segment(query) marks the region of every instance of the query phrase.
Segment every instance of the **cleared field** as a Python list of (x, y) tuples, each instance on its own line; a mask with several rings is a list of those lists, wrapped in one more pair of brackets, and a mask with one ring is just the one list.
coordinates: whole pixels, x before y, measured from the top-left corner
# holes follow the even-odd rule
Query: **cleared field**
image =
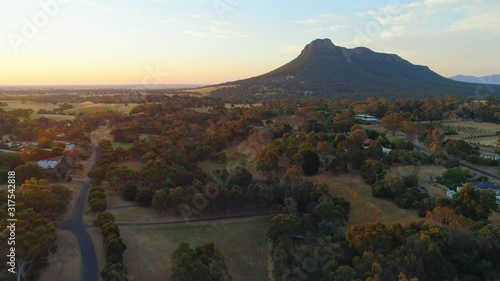
[(3, 109), (7, 111), (15, 109), (32, 109), (34, 113), (31, 116), (31, 118), (45, 118), (60, 121), (68, 120), (72, 120), (76, 117), (70, 115), (66, 115), (44, 114), (36, 114), (41, 109), (52, 110), (60, 107), (51, 103), (42, 103), (27, 101), (21, 101), (17, 100), (13, 101), (7, 100), (0, 100), (0, 102), (6, 102), (9, 106), (0, 106)]
[[(49, 266), (43, 269), (39, 280), (43, 281), (60, 280), (73, 280), (78, 279), (81, 274), (81, 260), (79, 246), (77, 241), (73, 234), (67, 231), (61, 230), (56, 230), (57, 240), (56, 239), (57, 246), (57, 250), (54, 254), (50, 254), (48, 258)], [(55, 183), (67, 186), (72, 192), (72, 201), (68, 204), (66, 212), (58, 221), (61, 221), (67, 218), (72, 212), (81, 188), (81, 184), (77, 182), (70, 183)]]
[(428, 192), (431, 197), (442, 197), (446, 196), (447, 187), (442, 187), (434, 184), (437, 177), (442, 175), (447, 169), (445, 167), (438, 165), (428, 165), (426, 166), (417, 166), (419, 167), (411, 166), (399, 166), (391, 167), (391, 174), (397, 176), (405, 176), (416, 172), (419, 177), (419, 185), (427, 189)]
[(59, 108), (59, 106), (51, 103), (41, 103), (28, 101), (10, 100), (0, 100), (0, 102), (5, 102), (9, 105), (7, 106), (0, 106), (0, 108), (5, 109), (3, 110), (16, 109), (32, 109), (35, 113), (39, 110), (41, 109), (52, 110), (58, 108)]
[(70, 121), (75, 119), (75, 116), (69, 115), (64, 115), (46, 114), (33, 114), (32, 117), (37, 119), (40, 118), (44, 118), (51, 119), (57, 121), (61, 121), (70, 120)]
[(133, 148), (133, 143), (128, 143), (114, 142), (113, 140), (112, 144), (113, 148), (122, 148), (127, 150), (131, 148), (132, 146)]
[(71, 109), (65, 110), (65, 113), (71, 113), (78, 114), (82, 113), (89, 114), (99, 112), (105, 112), (109, 110), (118, 112), (126, 114), (130, 113), (133, 107), (137, 105), (132, 103), (125, 105), (124, 103), (114, 104), (113, 103), (109, 104), (99, 103), (85, 102), (78, 104), (74, 105), (75, 107)]
[(65, 280), (78, 280), (81, 275), (81, 261), (80, 252), (77, 240), (69, 231), (57, 230), (57, 252), (48, 256), (49, 266), (42, 270), (39, 280), (42, 281)]
[(398, 207), (396, 204), (388, 200), (373, 197), (371, 194), (371, 187), (365, 183), (361, 176), (355, 173), (336, 175), (330, 175), (323, 173), (316, 176), (309, 178), (314, 181), (326, 181), (329, 185), (331, 194), (335, 196), (342, 197), (351, 202), (351, 207), (348, 224), (348, 226), (379, 221), (386, 223), (391, 223), (395, 221), (404, 222), (413, 221), (419, 219), (414, 210), (403, 209)]
[(129, 277), (134, 277), (138, 280), (159, 281), (171, 280), (171, 255), (181, 241), (185, 241), (194, 246), (207, 242), (213, 242), (223, 255), (234, 281), (263, 281), (268, 280), (268, 244), (266, 240), (266, 233), (269, 223), (269, 218), (259, 218), (255, 219), (218, 221), (213, 223), (193, 223), (184, 225), (145, 226), (124, 226), (120, 227), (122, 239), (127, 246), (124, 256), (124, 261), (128, 269)]
[(230, 88), (236, 87), (238, 85), (228, 85), (226, 86), (215, 86), (199, 88), (193, 89), (183, 90), (183, 92), (194, 93), (198, 93), (204, 96), (211, 94), (214, 91), (219, 89)]
[(136, 160), (125, 160), (127, 161), (123, 161), (116, 163), (121, 166), (125, 166), (132, 170), (137, 171), (141, 171), (141, 162)]

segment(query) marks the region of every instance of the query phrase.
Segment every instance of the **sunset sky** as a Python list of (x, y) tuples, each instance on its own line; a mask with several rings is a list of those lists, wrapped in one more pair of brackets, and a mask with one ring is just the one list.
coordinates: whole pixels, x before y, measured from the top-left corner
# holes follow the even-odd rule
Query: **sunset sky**
[(330, 38), (334, 44), (347, 47), (365, 46), (379, 52), (395, 53), (415, 64), (427, 65), (433, 70), (446, 77), (459, 74), (484, 75), (500, 73), (500, 0), (422, 0), (406, 1), (372, 0), (350, 1), (258, 0), (58, 0), (22, 1), (0, 0), (0, 85), (70, 85), (93, 84), (204, 84), (219, 83), (262, 74), (283, 65), (297, 56), (305, 45), (316, 38)]

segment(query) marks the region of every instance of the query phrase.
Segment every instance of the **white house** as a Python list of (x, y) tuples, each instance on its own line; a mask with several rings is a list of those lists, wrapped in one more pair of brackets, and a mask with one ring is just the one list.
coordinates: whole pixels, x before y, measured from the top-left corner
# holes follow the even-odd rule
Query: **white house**
[(447, 197), (452, 198), (453, 198), (453, 196), (457, 194), (457, 192), (453, 190), (451, 190), (451, 189), (446, 192)]

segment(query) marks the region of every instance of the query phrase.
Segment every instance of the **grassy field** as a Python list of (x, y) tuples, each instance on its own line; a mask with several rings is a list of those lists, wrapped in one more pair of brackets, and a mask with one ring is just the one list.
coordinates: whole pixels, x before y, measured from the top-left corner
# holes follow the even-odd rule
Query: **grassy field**
[[(81, 275), (81, 261), (80, 252), (77, 240), (69, 231), (57, 230), (57, 252), (48, 256), (49, 265), (41, 272), (41, 276), (39, 280), (43, 281), (60, 280), (72, 280)], [(75, 203), (80, 191), (81, 184), (77, 182), (70, 183), (61, 183), (68, 187), (72, 192), (72, 201), (68, 204), (66, 213), (57, 221), (62, 221), (70, 215), (74, 208)]]
[[(72, 104), (74, 108), (66, 110), (65, 111), (66, 114), (73, 114), (103, 112), (110, 110), (128, 114), (136, 104), (131, 103), (126, 105), (122, 103), (109, 104), (88, 102), (82, 102), (84, 103)], [(33, 109), (34, 113), (33, 112), (32, 118), (36, 118), (43, 117), (56, 120), (58, 121), (63, 120), (71, 120), (76, 117), (70, 115), (66, 115), (36, 114), (41, 109), (52, 110), (60, 107), (51, 103), (42, 103), (26, 101), (9, 101), (3, 100), (9, 105), (5, 107), (0, 107), (6, 110), (13, 109)]]
[(0, 102), (5, 102), (9, 105), (5, 107), (4, 106), (0, 106), (0, 108), (3, 108), (4, 110), (15, 109), (31, 109), (36, 113), (38, 110), (43, 109), (52, 110), (60, 107), (51, 103), (41, 103), (28, 101), (10, 100), (0, 100)]
[[(413, 173), (417, 173), (419, 177), (419, 185), (427, 189), (428, 192), (431, 197), (442, 197), (446, 196), (447, 187), (443, 187), (434, 184), (437, 177), (442, 175), (447, 169), (443, 166), (435, 165), (429, 165), (425, 166), (420, 166), (416, 167), (412, 166), (397, 166), (391, 167), (391, 175), (400, 176), (406, 176)], [(430, 181), (430, 177), (432, 177), (433, 181)]]
[(128, 114), (136, 104), (129, 104), (125, 105), (124, 103), (114, 104), (95, 103), (89, 102), (85, 102), (83, 103), (77, 104), (71, 109), (65, 110), (65, 113), (73, 113), (75, 114), (86, 113), (105, 112), (109, 110), (116, 111), (121, 113)]
[(121, 235), (127, 247), (125, 254), (124, 261), (127, 266), (129, 275), (137, 280), (160, 281), (171, 280), (171, 255), (181, 241), (189, 242), (193, 247), (205, 242), (213, 242), (222, 253), (234, 281), (261, 281), (268, 280), (268, 245), (266, 239), (266, 232), (268, 227), (269, 217), (256, 219), (218, 221), (214, 223), (194, 223), (183, 225), (147, 226), (121, 226)]
[(80, 252), (77, 240), (69, 231), (57, 230), (57, 252), (48, 256), (49, 266), (41, 271), (40, 281), (67, 280), (77, 280), (81, 275), (81, 259)]
[(209, 95), (214, 91), (220, 89), (236, 87), (238, 85), (228, 85), (226, 86), (215, 86), (199, 88), (193, 89), (183, 90), (183, 92), (194, 93), (198, 93), (202, 95), (203, 96)]
[(414, 210), (403, 209), (398, 207), (396, 204), (388, 200), (373, 197), (371, 194), (371, 187), (354, 171), (349, 174), (333, 175), (322, 173), (310, 178), (312, 181), (323, 181), (329, 184), (331, 194), (334, 196), (342, 197), (351, 202), (351, 209), (349, 215), (348, 226), (379, 221), (386, 223), (391, 223), (395, 221), (404, 222), (412, 221), (419, 218)]
[(137, 171), (141, 171), (141, 162), (137, 160), (125, 160), (127, 161), (123, 161), (116, 163), (121, 166), (123, 166), (122, 165), (127, 167), (132, 170)]

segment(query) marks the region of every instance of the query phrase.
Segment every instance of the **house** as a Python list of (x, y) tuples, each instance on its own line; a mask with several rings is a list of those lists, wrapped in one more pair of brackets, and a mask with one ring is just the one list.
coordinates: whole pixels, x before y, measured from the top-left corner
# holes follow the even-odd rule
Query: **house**
[(371, 143), (372, 141), (373, 143), (373, 140), (369, 138), (367, 138), (363, 143), (363, 147), (368, 148)]
[(485, 159), (494, 160), (500, 160), (500, 155), (496, 154), (496, 153), (481, 151), (480, 153), (480, 157)]
[(68, 170), (67, 166), (65, 165), (63, 157), (54, 157), (56, 158), (52, 158), (45, 160), (41, 160), (37, 162), (37, 165), (43, 169), (47, 177), (48, 178), (52, 180), (59, 181), (65, 179), (67, 174)]
[(361, 121), (370, 123), (374, 124), (378, 124), (380, 120), (374, 116), (369, 115), (365, 114), (357, 114), (355, 117), (355, 119), (357, 119)]
[[(362, 147), (364, 149), (368, 149), (370, 145), (373, 141), (372, 139), (368, 138), (363, 142)], [(387, 154), (391, 152), (393, 150), (388, 148), (382, 147), (382, 152), (385, 154)]]
[(450, 191), (449, 189), (446, 193), (447, 197), (452, 198), (454, 197), (452, 196), (454, 196), (458, 193), (455, 191), (450, 189)]

